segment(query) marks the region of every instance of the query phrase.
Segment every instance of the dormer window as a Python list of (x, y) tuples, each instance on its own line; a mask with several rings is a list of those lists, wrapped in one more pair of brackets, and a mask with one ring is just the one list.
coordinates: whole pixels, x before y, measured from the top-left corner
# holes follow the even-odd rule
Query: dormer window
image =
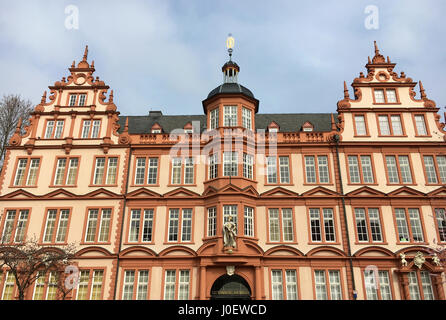
[(189, 122), (183, 127), (184, 133), (188, 134), (192, 134), (193, 132), (193, 128), (191, 122)]
[(310, 122), (309, 123), (308, 121), (304, 123), (302, 127), (302, 131), (307, 132), (312, 132), (314, 127), (313, 126)]
[(193, 133), (193, 129), (184, 129), (184, 133), (191, 134)]
[(224, 106), (224, 126), (230, 127), (233, 126), (237, 126), (237, 106)]
[(151, 131), (151, 133), (154, 134), (158, 133), (162, 133), (162, 127), (157, 123), (156, 123), (152, 126)]
[(80, 94), (71, 94), (69, 97), (69, 106), (85, 106), (86, 98), (87, 95), (84, 93)]
[(278, 128), (270, 128), (267, 130), (271, 133), (277, 133), (278, 132)]
[(271, 133), (276, 133), (278, 132), (280, 127), (279, 126), (276, 122), (272, 121), (268, 126), (268, 132)]
[(375, 103), (379, 104), (392, 103), (398, 103), (397, 95), (395, 89), (374, 89), (374, 95)]

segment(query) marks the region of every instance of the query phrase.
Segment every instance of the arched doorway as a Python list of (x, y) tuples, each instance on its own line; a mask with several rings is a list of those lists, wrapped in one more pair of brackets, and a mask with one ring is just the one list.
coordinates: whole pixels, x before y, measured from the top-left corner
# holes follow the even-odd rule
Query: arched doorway
[(249, 285), (245, 279), (238, 275), (234, 274), (230, 276), (226, 274), (219, 277), (214, 283), (211, 289), (211, 300), (237, 299), (247, 300), (251, 300), (251, 290)]

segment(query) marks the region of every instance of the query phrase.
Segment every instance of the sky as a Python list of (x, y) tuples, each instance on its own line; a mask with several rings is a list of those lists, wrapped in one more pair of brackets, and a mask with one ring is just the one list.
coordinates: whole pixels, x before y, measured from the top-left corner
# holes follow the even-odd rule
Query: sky
[(336, 112), (336, 102), (343, 98), (343, 80), (350, 84), (361, 71), (366, 74), (367, 57), (374, 55), (373, 40), (377, 41), (381, 53), (397, 63), (395, 72), (403, 71), (415, 81), (422, 80), (427, 95), (441, 108), (446, 105), (445, 77), (446, 73), (445, 13), (446, 1), (437, 0), (375, 0), (302, 1), (290, 0), (178, 0), (128, 1), (0, 0), (0, 69), (3, 75), (0, 79), (0, 94), (18, 94), (38, 105), (43, 92), (51, 85), (69, 75), (68, 67), (82, 59), (85, 45), (89, 47), (88, 61), (95, 60), (96, 75), (114, 90), (114, 101), (122, 115), (146, 115), (151, 110), (160, 110), (165, 114), (203, 114), (202, 103), (210, 91), (222, 83), (221, 66), (229, 59), (225, 44), (229, 32), (235, 39), (233, 59), (240, 67), (238, 82), (250, 89), (260, 102), (259, 113), (305, 113)]

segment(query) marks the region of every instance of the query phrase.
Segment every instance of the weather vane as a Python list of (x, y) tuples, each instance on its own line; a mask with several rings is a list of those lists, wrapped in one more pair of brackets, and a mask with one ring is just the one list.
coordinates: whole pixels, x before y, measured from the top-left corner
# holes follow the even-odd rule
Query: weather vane
[(231, 60), (233, 49), (235, 41), (235, 39), (233, 38), (231, 33), (229, 33), (227, 38), (226, 41), (226, 47), (227, 47), (230, 59)]

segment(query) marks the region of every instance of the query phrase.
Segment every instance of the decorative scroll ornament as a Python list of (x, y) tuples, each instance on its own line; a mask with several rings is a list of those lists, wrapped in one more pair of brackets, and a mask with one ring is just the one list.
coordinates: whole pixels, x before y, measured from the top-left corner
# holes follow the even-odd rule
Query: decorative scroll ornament
[(422, 266), (425, 261), (425, 259), (423, 255), (419, 250), (415, 255), (414, 259), (414, 263), (420, 270)]
[(408, 264), (406, 259), (404, 258), (406, 257), (404, 253), (400, 253), (401, 261), (401, 265), (404, 267), (406, 267)]
[(235, 273), (235, 266), (226, 266), (226, 270), (228, 275), (231, 276)]

